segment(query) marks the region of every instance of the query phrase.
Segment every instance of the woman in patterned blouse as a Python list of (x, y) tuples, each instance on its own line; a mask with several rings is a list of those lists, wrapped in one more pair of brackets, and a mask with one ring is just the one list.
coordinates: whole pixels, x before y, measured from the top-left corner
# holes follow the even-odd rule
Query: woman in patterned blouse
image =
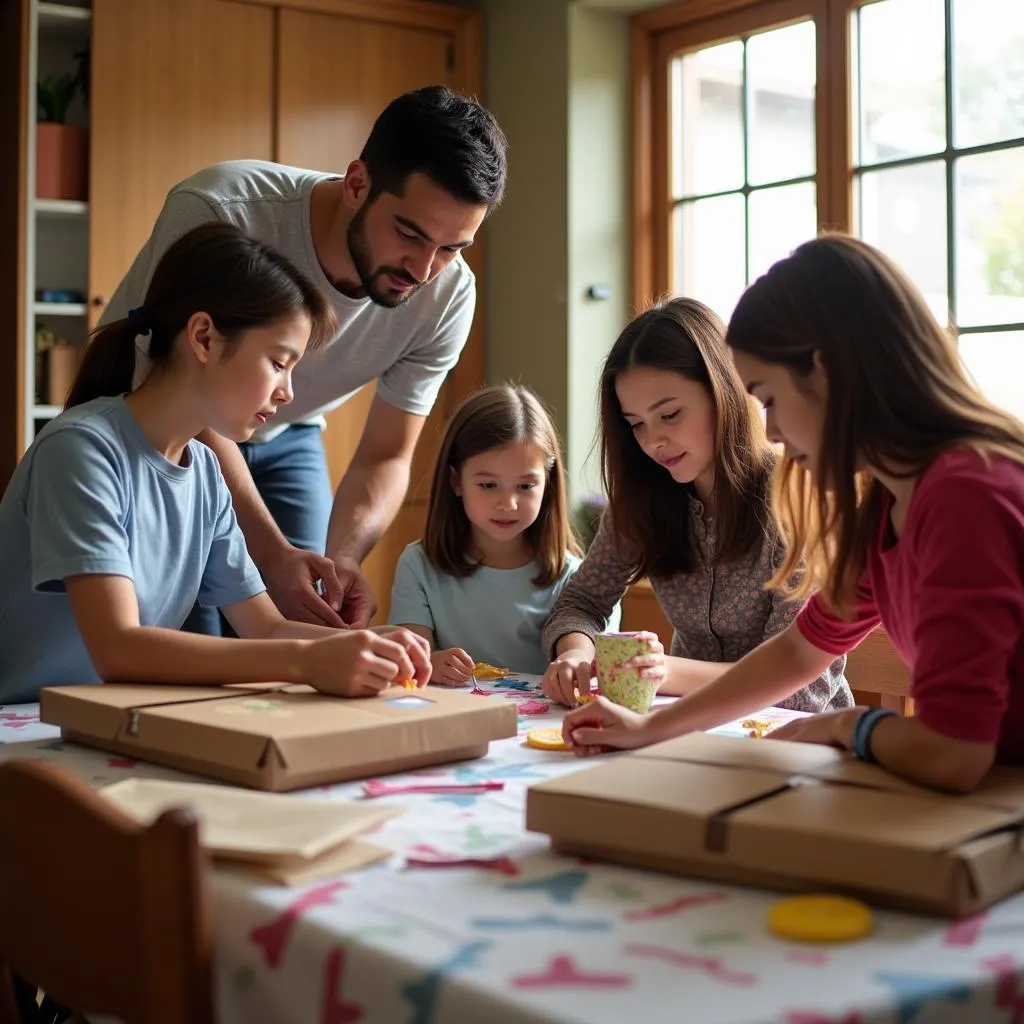
[[(646, 577), (674, 630), (669, 657), (660, 650), (635, 660), (647, 677), (659, 679), (662, 694), (684, 695), (710, 682), (765, 639), (780, 632), (793, 620), (801, 606), (765, 589), (785, 555), (769, 510), (770, 480), (775, 459), (756, 406), (744, 390), (724, 341), (725, 326), (711, 310), (693, 299), (678, 298), (650, 308), (626, 326), (607, 357), (602, 373), (600, 400), (602, 476), (609, 505), (582, 566), (563, 591), (544, 628), (543, 643), (554, 659), (543, 678), (544, 693), (567, 705), (575, 704), (575, 692), (590, 693), (595, 636), (630, 584)], [(804, 712), (853, 706), (840, 657), (821, 676), (780, 705)]]

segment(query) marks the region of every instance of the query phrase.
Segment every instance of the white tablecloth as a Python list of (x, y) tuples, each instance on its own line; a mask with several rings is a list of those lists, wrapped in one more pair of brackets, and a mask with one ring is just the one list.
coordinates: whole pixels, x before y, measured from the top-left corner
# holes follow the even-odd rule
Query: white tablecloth
[[(873, 938), (844, 946), (805, 947), (777, 940), (764, 927), (766, 913), (778, 894), (589, 863), (550, 854), (547, 838), (523, 831), (525, 791), (531, 783), (586, 766), (570, 754), (539, 752), (514, 739), (493, 743), (487, 759), (389, 778), (401, 780), (502, 781), (505, 789), (477, 796), (462, 794), (387, 797), (406, 809), (372, 838), (397, 852), (391, 860), (339, 879), (288, 890), (216, 871), (214, 882), (218, 1016), (222, 1024), (342, 1024), (346, 1022), (496, 1024), (549, 1021), (723, 1024), (911, 1024), (1024, 1022), (1020, 966), (1024, 958), (1024, 897), (1016, 897), (974, 920), (957, 923), (880, 910)], [(57, 730), (39, 723), (37, 706), (0, 706), (0, 760), (28, 755), (58, 762), (98, 786), (128, 777), (187, 778), (180, 773), (60, 742)], [(558, 725), (559, 715), (540, 701), (532, 677), (521, 677), (485, 699), (518, 701), (521, 729)], [(404, 858), (436, 859), (450, 856), (490, 861), (478, 867), (409, 867)], [(313, 791), (321, 800), (360, 798), (360, 782)]]

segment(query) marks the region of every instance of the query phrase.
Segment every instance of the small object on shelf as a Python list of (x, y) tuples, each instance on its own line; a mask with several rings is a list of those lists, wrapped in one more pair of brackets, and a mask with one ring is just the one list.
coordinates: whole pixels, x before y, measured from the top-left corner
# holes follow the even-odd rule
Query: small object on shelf
[(84, 304), (86, 299), (84, 292), (74, 289), (41, 288), (36, 290), (36, 298), (38, 302), (51, 304), (66, 303)]
[(78, 369), (80, 358), (80, 350), (63, 339), (56, 336), (54, 332), (41, 325), (35, 331), (37, 400), (40, 404), (62, 406), (70, 390)]
[(88, 136), (85, 128), (67, 123), (69, 108), (78, 91), (87, 97), (89, 68), (88, 49), (75, 53), (79, 66), (75, 73), (47, 74), (38, 81), (36, 94), (38, 122), (36, 126), (36, 196), (42, 199), (85, 200), (88, 194)]

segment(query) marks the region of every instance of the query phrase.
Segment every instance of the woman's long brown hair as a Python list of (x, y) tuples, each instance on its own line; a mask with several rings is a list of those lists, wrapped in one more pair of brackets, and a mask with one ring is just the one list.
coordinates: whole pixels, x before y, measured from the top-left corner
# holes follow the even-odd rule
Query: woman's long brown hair
[(632, 580), (692, 571), (695, 564), (689, 529), (689, 485), (681, 485), (642, 451), (624, 417), (614, 385), (621, 372), (640, 366), (671, 372), (703, 385), (712, 400), (715, 414), (715, 465), (713, 503), (717, 536), (716, 565), (736, 560), (763, 542), (771, 518), (766, 506), (774, 454), (766, 438), (754, 401), (746, 394), (724, 342), (725, 328), (717, 314), (694, 299), (678, 298), (648, 308), (625, 327), (606, 358), (600, 382), (601, 459), (603, 480), (616, 537), (625, 558), (635, 565)]
[[(919, 291), (893, 261), (866, 243), (844, 235), (825, 235), (800, 246), (752, 285), (739, 301), (728, 328), (727, 345), (769, 363), (786, 366), (799, 381), (810, 374), (817, 351), (827, 375), (828, 389), (817, 481), (786, 457), (781, 458), (775, 477), (773, 506), (788, 554), (770, 585), (799, 598), (818, 587), (834, 609), (848, 609), (866, 565), (868, 549), (879, 527), (885, 489), (864, 467), (871, 467), (903, 479), (919, 476), (940, 454), (955, 448), (973, 448), (984, 458), (997, 454), (1024, 463), (1024, 425), (986, 399), (964, 369), (952, 335), (938, 325)], [(790, 578), (802, 561), (808, 569), (795, 583)]]
[(539, 568), (533, 584), (548, 587), (560, 577), (566, 566), (566, 553), (580, 553), (568, 516), (567, 489), (561, 447), (552, 420), (535, 394), (525, 386), (501, 385), (483, 389), (464, 401), (451, 418), (441, 445), (432, 482), (423, 547), (428, 559), (438, 571), (457, 577), (470, 576), (480, 565), (470, 554), (471, 526), (460, 497), (453, 491), (451, 475), (459, 472), (469, 458), (516, 442), (534, 445), (543, 455), (546, 471), (545, 490), (538, 519), (524, 532)]

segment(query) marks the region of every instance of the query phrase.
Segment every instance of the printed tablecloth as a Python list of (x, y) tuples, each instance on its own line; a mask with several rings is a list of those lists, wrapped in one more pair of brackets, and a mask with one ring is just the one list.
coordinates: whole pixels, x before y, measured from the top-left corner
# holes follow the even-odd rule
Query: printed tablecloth
[[(880, 910), (872, 938), (845, 946), (803, 946), (774, 939), (764, 928), (766, 913), (779, 894), (590, 863), (550, 854), (547, 838), (523, 831), (525, 792), (529, 784), (588, 765), (569, 754), (533, 750), (518, 739), (493, 743), (487, 759), (391, 777), (387, 781), (502, 781), (501, 791), (384, 797), (406, 808), (372, 837), (397, 853), (392, 859), (345, 877), (288, 890), (217, 871), (213, 882), (218, 1013), (221, 1024), (344, 1024), (348, 1022), (494, 1024), (542, 1021), (713, 1024), (912, 1024), (1024, 1022), (1024, 894), (960, 924)], [(37, 705), (0, 706), (0, 759), (27, 756), (55, 761), (97, 786), (131, 777), (190, 778), (181, 773), (61, 742), (57, 730), (39, 723)], [(531, 728), (556, 727), (561, 716), (539, 695), (535, 676), (481, 684), (484, 699), (517, 701), (521, 735)], [(362, 798), (361, 782), (312, 790), (321, 800)], [(450, 857), (479, 859), (478, 867), (413, 866)], [(738, 724), (719, 731), (739, 734)]]

